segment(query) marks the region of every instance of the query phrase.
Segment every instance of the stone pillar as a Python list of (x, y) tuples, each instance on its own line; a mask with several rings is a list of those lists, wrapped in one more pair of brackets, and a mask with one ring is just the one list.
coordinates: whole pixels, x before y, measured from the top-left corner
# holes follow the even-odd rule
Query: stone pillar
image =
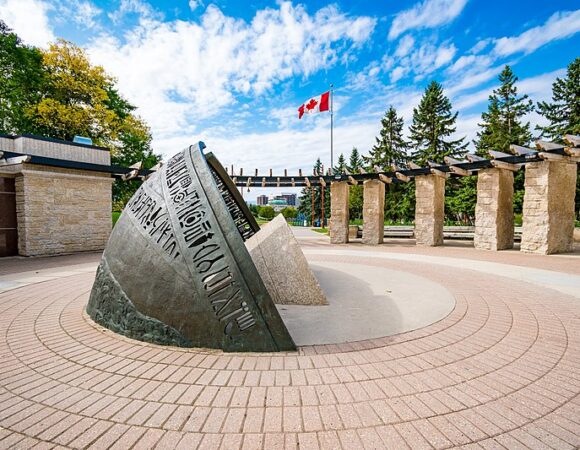
[(445, 177), (438, 175), (415, 176), (416, 199), (415, 222), (415, 231), (416, 245), (427, 246), (438, 246), (443, 244), (444, 203), (445, 195)]
[(362, 240), (363, 244), (368, 244), (375, 245), (383, 243), (384, 237), (384, 215), (385, 187), (383, 182), (379, 180), (366, 180), (363, 185), (364, 189), (363, 200), (363, 229)]
[(573, 247), (576, 173), (576, 163), (564, 161), (542, 161), (526, 164), (525, 175), (525, 190), (523, 210), (523, 224), (521, 250), (525, 252), (548, 254), (571, 251)]
[(349, 184), (346, 182), (331, 182), (331, 212), (329, 224), (330, 240), (332, 244), (339, 244), (348, 243), (349, 239)]
[(514, 176), (512, 170), (496, 168), (481, 169), (478, 174), (477, 187), (477, 202), (475, 212), (475, 229), (474, 244), (475, 248), (494, 251), (513, 248), (514, 240), (513, 188)]

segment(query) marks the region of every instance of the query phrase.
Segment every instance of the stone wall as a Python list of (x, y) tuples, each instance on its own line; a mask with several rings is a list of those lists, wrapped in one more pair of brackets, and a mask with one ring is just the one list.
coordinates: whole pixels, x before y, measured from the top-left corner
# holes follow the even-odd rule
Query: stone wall
[(365, 180), (364, 185), (363, 212), (363, 227), (362, 242), (366, 244), (376, 245), (384, 242), (384, 214), (385, 192), (385, 186), (383, 182), (379, 180)]
[(349, 186), (347, 182), (331, 182), (331, 214), (329, 224), (330, 241), (334, 244), (341, 244), (349, 242)]
[(443, 244), (444, 205), (445, 195), (445, 177), (437, 175), (424, 175), (415, 178), (416, 199), (415, 222), (415, 236), (417, 245), (430, 246), (438, 246)]
[(573, 247), (576, 174), (576, 164), (572, 162), (561, 161), (544, 161), (526, 164), (526, 168), (521, 251), (548, 254), (572, 251)]
[(16, 193), (18, 228), (19, 254), (25, 256), (50, 255), (76, 252), (101, 250), (105, 248), (111, 229), (112, 220), (111, 216), (112, 206), (111, 194), (113, 178), (105, 174), (75, 170), (64, 170), (28, 164), (24, 164), (21, 172), (16, 177)]
[(474, 244), (475, 248), (489, 250), (500, 250), (513, 248), (514, 242), (513, 184), (514, 180), (513, 171), (505, 169), (491, 168), (478, 171), (477, 188), (477, 202), (475, 210), (475, 227)]

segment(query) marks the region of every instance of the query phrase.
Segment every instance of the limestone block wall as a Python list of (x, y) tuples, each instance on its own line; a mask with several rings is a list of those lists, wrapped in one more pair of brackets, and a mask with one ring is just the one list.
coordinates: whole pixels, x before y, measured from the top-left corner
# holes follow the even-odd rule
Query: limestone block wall
[(415, 236), (417, 245), (428, 246), (438, 246), (443, 244), (444, 205), (445, 193), (445, 178), (438, 175), (424, 175), (415, 178), (416, 199), (415, 220)]
[(363, 209), (363, 227), (362, 242), (366, 244), (376, 245), (384, 242), (384, 215), (385, 187), (383, 182), (379, 180), (366, 180), (364, 184)]
[(75, 252), (101, 250), (105, 248), (111, 229), (112, 200), (111, 195), (113, 179), (107, 175), (75, 170), (63, 170), (28, 164), (24, 164), (21, 173), (16, 176), (16, 193), (19, 254), (25, 256), (50, 255)]
[(526, 164), (524, 205), (523, 210), (523, 222), (521, 251), (548, 254), (571, 251), (573, 247), (576, 173), (576, 163), (561, 161), (544, 161)]
[(514, 242), (513, 186), (514, 180), (513, 172), (509, 170), (496, 168), (483, 169), (478, 172), (477, 189), (477, 195), (474, 243), (475, 248), (489, 250), (500, 250), (513, 248)]
[(329, 223), (330, 241), (334, 244), (341, 244), (349, 242), (349, 202), (349, 186), (347, 182), (331, 182), (331, 214)]

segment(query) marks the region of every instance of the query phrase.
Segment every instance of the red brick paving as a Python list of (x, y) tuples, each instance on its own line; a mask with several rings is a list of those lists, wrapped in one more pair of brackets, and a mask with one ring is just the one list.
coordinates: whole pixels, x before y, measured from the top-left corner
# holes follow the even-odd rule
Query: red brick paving
[[(445, 286), (456, 298), (456, 307), (449, 316), (430, 326), (400, 335), (347, 344), (302, 347), (295, 354), (225, 354), (217, 351), (160, 347), (126, 339), (93, 324), (83, 312), (94, 277), (87, 273), (19, 288), (0, 294), (0, 448), (58, 447), (81, 448), (251, 448), (264, 449), (287, 448), (430, 448), (579, 448), (580, 436), (580, 300), (538, 286), (467, 270), (453, 270), (427, 264), (343, 256), (315, 255), (311, 258), (364, 264), (412, 272)], [(580, 265), (576, 258), (556, 258), (478, 252), (463, 249), (463, 257), (534, 266), (575, 273)], [(431, 255), (454, 256), (455, 248), (416, 251)], [(408, 248), (398, 248), (393, 251), (416, 252)], [(377, 251), (393, 250), (385, 246)]]

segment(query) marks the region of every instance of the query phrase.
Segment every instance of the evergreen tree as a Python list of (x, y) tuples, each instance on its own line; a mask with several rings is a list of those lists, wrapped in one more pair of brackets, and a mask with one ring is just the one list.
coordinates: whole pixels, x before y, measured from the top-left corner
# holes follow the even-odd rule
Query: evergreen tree
[[(577, 57), (567, 68), (566, 78), (563, 79), (557, 78), (552, 87), (552, 103), (544, 102), (538, 103), (538, 110), (549, 122), (548, 126), (537, 126), (536, 128), (541, 131), (541, 136), (555, 141), (562, 142), (565, 134), (580, 135), (580, 57)], [(576, 195), (575, 199), (576, 205), (576, 214), (577, 220), (580, 220), (580, 164), (577, 168), (577, 174)]]
[[(357, 184), (359, 185), (350, 186), (349, 193), (349, 216), (351, 220), (358, 220), (362, 219), (363, 203), (363, 188), (362, 184)], [(363, 160), (356, 147), (353, 147), (349, 159), (348, 170), (352, 173), (359, 173), (359, 169), (363, 167)]]
[(442, 85), (433, 80), (426, 89), (418, 107), (413, 110), (413, 122), (410, 128), (410, 138), (413, 149), (412, 157), (417, 164), (424, 166), (429, 161), (444, 163), (444, 156), (459, 157), (465, 154), (466, 143), (464, 143), (465, 138), (454, 140), (449, 138), (456, 130), (455, 124), (458, 113), (452, 113), (452, 106), (450, 101), (443, 93)]
[[(311, 222), (312, 214), (312, 196), (314, 196), (314, 222), (316, 223), (320, 221), (321, 215), (321, 206), (322, 186), (303, 187), (299, 197), (300, 201), (299, 200), (298, 212), (303, 213), (307, 221)], [(324, 215), (326, 221), (330, 216), (330, 188), (328, 185), (324, 190)], [(313, 167), (313, 173), (319, 173), (322, 169), (322, 164), (319, 157)]]
[(549, 124), (545, 126), (538, 126), (535, 128), (541, 131), (541, 136), (553, 140), (561, 142), (565, 134), (580, 135), (580, 57), (578, 57), (568, 66), (566, 77), (562, 79), (558, 77), (552, 86), (552, 102), (538, 102), (538, 112), (548, 120)]
[(368, 157), (363, 157), (364, 162), (371, 168), (375, 166), (382, 168), (387, 167), (393, 164), (400, 165), (404, 164), (407, 159), (407, 152), (408, 144), (403, 137), (403, 130), (404, 122), (403, 118), (398, 116), (395, 108), (391, 105), (381, 120), (382, 128), (380, 131), (380, 137), (375, 137), (376, 143), (372, 148)]
[(354, 146), (350, 154), (349, 163), (347, 167), (348, 169), (351, 173), (358, 173), (358, 170), (363, 166), (363, 162), (362, 158), (359, 153), (357, 148)]
[(334, 173), (336, 174), (340, 174), (344, 172), (347, 167), (345, 158), (343, 154), (341, 153), (338, 159), (337, 164), (334, 168)]
[(478, 154), (485, 157), (489, 157), (489, 151), (493, 150), (505, 152), (510, 152), (510, 144), (525, 145), (532, 139), (529, 122), (523, 123), (522, 118), (534, 109), (532, 101), (528, 99), (528, 95), (518, 96), (515, 84), (518, 79), (507, 64), (499, 76), (500, 86), (489, 96), (488, 110), (482, 114), (481, 131), (477, 132), (477, 138), (474, 142)]

